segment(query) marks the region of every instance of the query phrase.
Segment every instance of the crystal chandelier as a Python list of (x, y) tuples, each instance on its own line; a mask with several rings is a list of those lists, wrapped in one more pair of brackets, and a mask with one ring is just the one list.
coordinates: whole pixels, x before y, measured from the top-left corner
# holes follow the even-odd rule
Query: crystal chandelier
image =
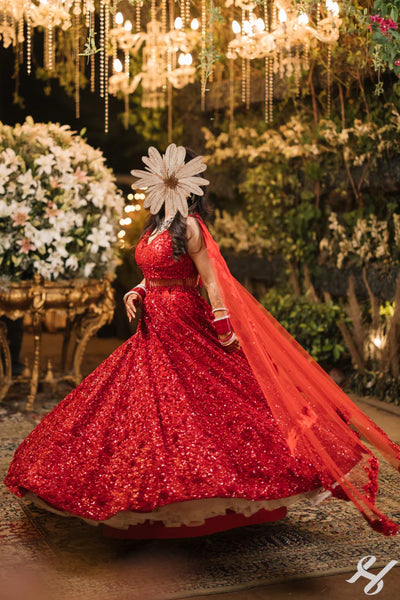
[(275, 0), (269, 4), (264, 4), (262, 16), (257, 5), (249, 0), (226, 0), (226, 6), (233, 5), (241, 9), (241, 22), (232, 20), (232, 29), (235, 37), (228, 45), (228, 58), (232, 61), (240, 58), (242, 62), (242, 100), (248, 107), (250, 102), (250, 73), (251, 61), (255, 59), (265, 59), (265, 121), (271, 121), (273, 114), (273, 89), (274, 79), (294, 76), (296, 95), (300, 90), (300, 81), (301, 73), (309, 68), (309, 51), (318, 41), (328, 45), (328, 115), (330, 111), (330, 90), (331, 44), (338, 40), (340, 23), (338, 3), (331, 0), (326, 0), (324, 15), (322, 14), (320, 2), (313, 14), (307, 14), (304, 10), (298, 11), (290, 0)]

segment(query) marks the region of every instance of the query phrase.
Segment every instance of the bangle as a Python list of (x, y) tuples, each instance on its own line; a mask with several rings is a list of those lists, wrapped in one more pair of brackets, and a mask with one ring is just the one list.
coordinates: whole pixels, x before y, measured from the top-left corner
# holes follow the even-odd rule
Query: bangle
[(233, 330), (231, 333), (231, 335), (228, 339), (224, 340), (219, 340), (222, 346), (227, 346), (237, 339), (237, 337)]
[[(135, 293), (140, 297), (142, 303), (144, 299), (146, 294), (146, 289), (144, 285), (143, 284), (139, 284), (133, 288), (125, 294), (123, 298), (124, 302), (129, 295)], [(136, 303), (137, 298), (133, 301)]]
[(213, 313), (219, 310), (228, 310), (227, 308), (223, 307), (220, 307), (212, 309), (212, 311)]
[(232, 325), (230, 321), (229, 315), (216, 319), (214, 319), (213, 323), (215, 328), (218, 335), (229, 333), (232, 331)]

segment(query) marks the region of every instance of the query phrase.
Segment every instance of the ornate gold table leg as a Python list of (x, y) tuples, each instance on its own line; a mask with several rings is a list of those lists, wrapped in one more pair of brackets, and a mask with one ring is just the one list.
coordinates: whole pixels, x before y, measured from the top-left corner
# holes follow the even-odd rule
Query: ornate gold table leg
[(0, 401), (5, 397), (11, 385), (12, 381), (12, 373), (11, 356), (8, 342), (7, 337), (7, 329), (5, 324), (0, 321)]

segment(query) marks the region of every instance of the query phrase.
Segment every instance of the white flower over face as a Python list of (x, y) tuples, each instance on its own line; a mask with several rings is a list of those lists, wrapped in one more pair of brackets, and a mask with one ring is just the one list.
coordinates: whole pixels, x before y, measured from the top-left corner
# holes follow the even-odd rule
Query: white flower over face
[(143, 204), (143, 208), (150, 208), (151, 214), (157, 214), (164, 202), (168, 212), (171, 216), (179, 211), (184, 217), (188, 216), (187, 198), (192, 194), (203, 195), (203, 191), (200, 186), (208, 185), (209, 181), (201, 177), (195, 176), (207, 169), (202, 156), (198, 156), (185, 163), (186, 149), (182, 146), (178, 147), (174, 144), (169, 144), (163, 157), (153, 146), (148, 149), (149, 157), (141, 157), (146, 166), (147, 170), (132, 170), (130, 174), (140, 179), (134, 184), (139, 188), (148, 188), (147, 196)]
[(41, 175), (45, 173), (46, 175), (50, 175), (52, 172), (55, 161), (54, 156), (51, 154), (44, 154), (40, 156), (35, 160), (35, 164), (38, 165), (38, 174)]

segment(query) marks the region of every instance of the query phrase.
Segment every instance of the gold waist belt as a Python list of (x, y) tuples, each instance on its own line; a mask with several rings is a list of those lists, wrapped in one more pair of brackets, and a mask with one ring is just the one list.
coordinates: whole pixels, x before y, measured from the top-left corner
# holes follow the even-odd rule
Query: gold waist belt
[(174, 286), (178, 285), (186, 287), (196, 288), (198, 284), (198, 277), (191, 277), (193, 278), (177, 279), (171, 279), (173, 278), (168, 279), (154, 278), (146, 279), (145, 284), (146, 288), (162, 287), (167, 286)]

